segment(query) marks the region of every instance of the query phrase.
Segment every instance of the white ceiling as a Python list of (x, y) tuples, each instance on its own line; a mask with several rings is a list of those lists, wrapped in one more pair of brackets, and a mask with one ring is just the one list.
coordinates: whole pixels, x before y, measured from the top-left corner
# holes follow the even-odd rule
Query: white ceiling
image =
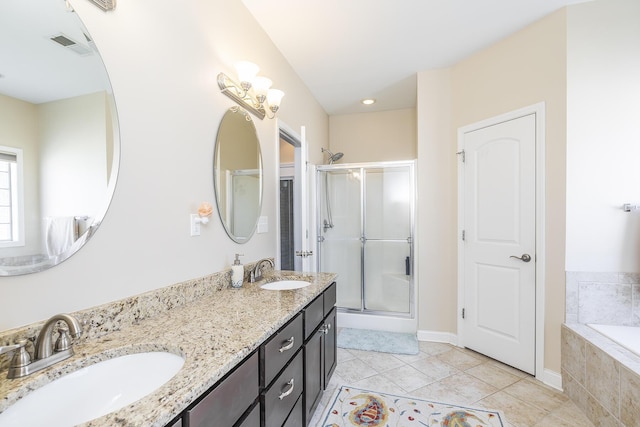
[[(406, 108), (416, 106), (416, 72), (450, 66), (474, 53), (487, 47), (562, 7), (585, 0), (281, 0), (241, 0), (247, 7), (329, 115)], [(370, 107), (363, 106), (359, 100), (370, 97), (377, 99), (377, 103)]]

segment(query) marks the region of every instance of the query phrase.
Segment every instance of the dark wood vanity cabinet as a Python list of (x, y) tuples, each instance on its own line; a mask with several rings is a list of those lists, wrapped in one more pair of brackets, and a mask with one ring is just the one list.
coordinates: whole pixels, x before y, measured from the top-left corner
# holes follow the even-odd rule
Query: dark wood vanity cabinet
[(175, 420), (175, 426), (190, 427), (210, 426), (221, 427), (300, 427), (308, 424), (336, 366), (336, 284), (335, 282), (260, 346), (256, 351), (237, 366), (210, 390), (202, 396), (183, 413), (181, 419)]
[(335, 283), (305, 308), (305, 344), (304, 348), (305, 374), (304, 398), (305, 424), (308, 425), (336, 366), (337, 361), (336, 354), (336, 290)]

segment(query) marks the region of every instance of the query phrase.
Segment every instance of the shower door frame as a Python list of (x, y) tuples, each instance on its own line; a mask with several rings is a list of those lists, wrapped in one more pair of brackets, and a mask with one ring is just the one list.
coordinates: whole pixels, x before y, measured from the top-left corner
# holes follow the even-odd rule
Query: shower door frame
[[(360, 309), (337, 306), (338, 311), (345, 313), (372, 315), (411, 319), (415, 319), (416, 311), (415, 273), (417, 264), (415, 259), (416, 225), (415, 217), (417, 192), (416, 177), (416, 160), (402, 161), (374, 162), (321, 165), (316, 166), (316, 227), (317, 237), (316, 241), (317, 265), (317, 271), (321, 271), (323, 253), (321, 249), (323, 224), (321, 220), (323, 207), (321, 200), (322, 195), (326, 195), (322, 187), (321, 172), (326, 172), (338, 170), (358, 169), (362, 172), (366, 169), (382, 169), (396, 167), (408, 167), (411, 188), (410, 213), (410, 235), (406, 240), (409, 245), (410, 268), (409, 283), (409, 313), (367, 309), (365, 305), (366, 298), (365, 251), (366, 240), (365, 236), (366, 218), (365, 196), (366, 188), (366, 180), (363, 173), (360, 184), (360, 229), (361, 233), (360, 260), (361, 273), (360, 278)], [(400, 239), (388, 239), (392, 241), (400, 242)]]

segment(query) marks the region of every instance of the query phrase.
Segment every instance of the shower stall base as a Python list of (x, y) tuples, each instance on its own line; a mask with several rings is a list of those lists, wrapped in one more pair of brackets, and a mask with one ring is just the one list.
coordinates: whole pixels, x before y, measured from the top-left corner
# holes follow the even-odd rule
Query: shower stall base
[(385, 313), (365, 312), (353, 312), (338, 308), (337, 317), (337, 323), (340, 328), (367, 329), (403, 333), (415, 333), (417, 330), (417, 320), (415, 317), (411, 318), (404, 318), (391, 316)]
[(373, 329), (397, 332), (416, 332), (414, 277), (414, 212), (415, 204), (414, 161), (328, 165), (317, 167), (317, 197), (318, 271), (335, 272), (340, 276), (337, 295), (338, 317), (341, 326), (362, 329)]

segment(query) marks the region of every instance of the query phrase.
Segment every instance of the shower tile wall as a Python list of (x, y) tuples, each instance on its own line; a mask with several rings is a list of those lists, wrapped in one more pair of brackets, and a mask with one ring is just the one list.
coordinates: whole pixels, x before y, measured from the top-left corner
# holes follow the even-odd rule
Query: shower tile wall
[(566, 323), (595, 323), (636, 326), (640, 326), (640, 273), (629, 273), (573, 272), (566, 272)]

